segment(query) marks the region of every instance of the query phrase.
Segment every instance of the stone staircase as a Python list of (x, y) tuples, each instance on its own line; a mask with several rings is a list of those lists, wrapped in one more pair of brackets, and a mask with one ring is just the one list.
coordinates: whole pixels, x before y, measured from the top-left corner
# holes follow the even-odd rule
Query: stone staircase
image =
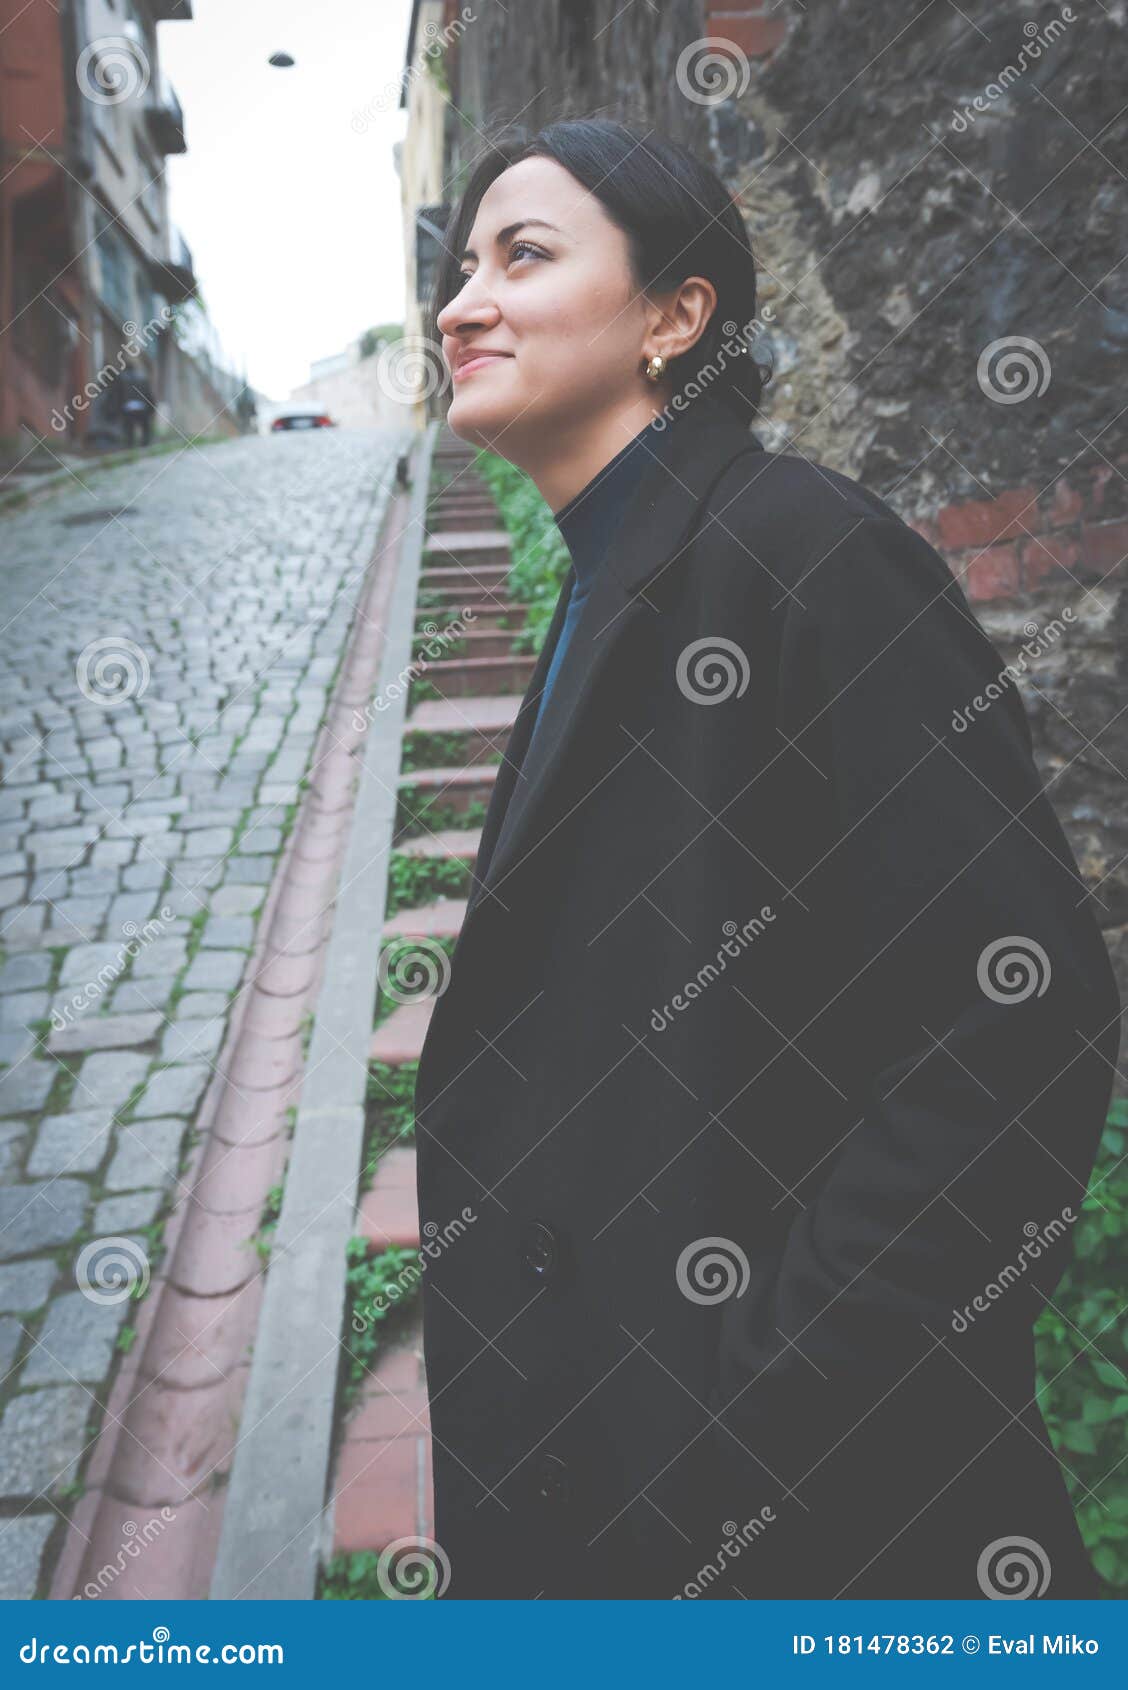
[[(524, 607), (509, 600), (505, 589), (511, 548), (486, 484), (471, 467), (474, 451), (447, 431), (436, 442), (432, 472), (443, 486), (429, 506), (415, 631), (431, 639), (465, 609), (474, 612), (456, 655), (429, 658), (424, 674), (441, 696), (416, 701), (408, 715), (400, 788), (415, 811), (421, 802), (438, 801), (455, 816), (488, 801), (504, 747), (536, 661), (533, 655), (513, 655), (512, 640), (524, 622)], [(431, 1460), (419, 1317), (395, 1342), (385, 1346), (342, 1425), (335, 1471), (333, 1552), (378, 1551), (400, 1537), (433, 1536)], [(373, 1183), (358, 1203), (355, 1231), (375, 1255), (394, 1246), (418, 1248), (419, 1233), (414, 1146), (384, 1150)], [(394, 1008), (377, 1026), (370, 1051), (373, 1062), (396, 1068), (418, 1061), (435, 999), (426, 997)], [(382, 939), (456, 938), (465, 912), (465, 898), (442, 895), (387, 917)], [(398, 839), (395, 849), (408, 857), (473, 865), (481, 832), (477, 827), (441, 826)], [(443, 759), (426, 764), (432, 736), (441, 736)]]

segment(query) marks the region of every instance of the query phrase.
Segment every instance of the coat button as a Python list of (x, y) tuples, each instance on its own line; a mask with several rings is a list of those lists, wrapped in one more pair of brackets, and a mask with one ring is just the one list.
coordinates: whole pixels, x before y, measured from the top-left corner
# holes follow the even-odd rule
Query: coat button
[(541, 1458), (537, 1474), (536, 1485), (537, 1496), (550, 1503), (562, 1503), (567, 1501), (569, 1490), (567, 1464), (558, 1458), (550, 1455), (546, 1455)]
[(557, 1261), (557, 1242), (555, 1234), (546, 1223), (535, 1219), (525, 1228), (522, 1245), (522, 1263), (530, 1274), (542, 1282), (551, 1276)]

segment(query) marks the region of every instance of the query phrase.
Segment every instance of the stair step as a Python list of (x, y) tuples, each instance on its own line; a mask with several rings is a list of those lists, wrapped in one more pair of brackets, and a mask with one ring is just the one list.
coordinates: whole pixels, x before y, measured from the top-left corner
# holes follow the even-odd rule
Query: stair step
[(443, 697), (451, 699), (494, 694), (503, 689), (524, 695), (537, 660), (531, 656), (511, 655), (506, 657), (457, 657), (428, 663), (425, 678), (431, 682)]
[(490, 502), (454, 505), (445, 503), (430, 509), (424, 518), (428, 534), (444, 534), (452, 530), (498, 530), (498, 508)]
[(398, 853), (415, 858), (438, 859), (465, 862), (472, 865), (476, 858), (481, 836), (481, 829), (440, 829), (415, 837), (406, 838), (394, 846)]
[(413, 1391), (370, 1388), (362, 1391), (345, 1431), (346, 1441), (366, 1442), (408, 1434), (418, 1435), (429, 1428), (429, 1407), (426, 1390), (420, 1387)]
[[(461, 655), (471, 658), (505, 658), (528, 654), (512, 652), (511, 646), (518, 629), (479, 629), (476, 625), (467, 629), (459, 637), (463, 643)], [(479, 621), (476, 615), (475, 624)]]
[(494, 609), (502, 612), (508, 607), (507, 590), (504, 580), (492, 585), (488, 582), (477, 583), (469, 571), (463, 573), (462, 582), (429, 586), (422, 582), (431, 603), (419, 607), (425, 610), (429, 610), (433, 619), (435, 613), (461, 607), (474, 607), (476, 616), (479, 610)]
[(400, 1341), (383, 1348), (354, 1408), (342, 1429), (343, 1435), (333, 1480), (333, 1552), (381, 1551), (401, 1539), (434, 1541), (433, 1482), (421, 1324), (418, 1317)]
[(407, 937), (452, 938), (459, 934), (466, 912), (467, 900), (454, 898), (439, 898), (426, 905), (401, 910), (384, 922), (383, 939)]
[(509, 571), (508, 563), (486, 563), (477, 561), (458, 565), (442, 565), (423, 569), (420, 574), (419, 585), (424, 588), (452, 586), (461, 591), (468, 581), (481, 586), (489, 586), (492, 592), (504, 587)]
[(521, 694), (506, 693), (498, 695), (478, 695), (455, 702), (448, 699), (422, 700), (414, 705), (407, 723), (407, 732), (475, 732), (487, 735), (494, 735), (512, 728), (521, 703)]
[[(434, 996), (426, 996), (412, 1002), (401, 1004), (381, 1021), (374, 1031), (370, 1048), (370, 1059), (393, 1067), (416, 1061), (421, 1053), (435, 1002)], [(416, 1241), (418, 1236), (416, 1218)]]
[[(502, 603), (492, 601), (483, 608), (476, 608), (472, 629), (468, 627), (467, 632), (501, 632), (516, 633), (524, 627), (527, 615), (526, 605), (515, 601), (509, 600)], [(428, 624), (434, 624), (435, 610), (442, 607), (435, 606), (419, 608), (415, 614), (417, 632), (429, 631)]]
[(464, 531), (452, 530), (452, 538), (459, 538), (459, 544), (448, 546), (431, 543), (423, 553), (421, 566), (424, 571), (438, 567), (465, 569), (476, 569), (484, 565), (508, 569), (512, 561), (511, 548), (504, 544), (491, 544), (487, 546), (468, 546), (461, 543), (461, 536)]
[[(426, 700), (414, 706), (417, 713), (426, 709), (437, 713), (408, 719), (407, 735), (436, 732), (446, 736), (456, 736), (458, 744), (453, 756), (465, 765), (484, 764), (505, 753), (520, 697), (506, 694), (503, 702), (511, 700), (511, 708), (501, 714), (492, 708), (499, 701), (470, 695), (462, 698)], [(415, 762), (421, 754), (426, 761), (426, 747), (415, 755)], [(485, 713), (479, 709), (483, 703), (490, 707)]]
[(500, 552), (508, 554), (511, 549), (510, 537), (507, 531), (496, 526), (468, 525), (464, 528), (444, 530), (441, 535), (429, 535), (423, 547), (423, 557), (427, 559), (441, 553), (472, 554), (486, 552)]
[[(387, 1247), (388, 1243), (403, 1240), (417, 1246), (419, 1241), (417, 1198), (416, 1150), (413, 1143), (389, 1146), (380, 1156), (370, 1188), (362, 1195), (357, 1209), (358, 1235), (368, 1237), (379, 1247)], [(364, 1223), (367, 1216), (376, 1221), (386, 1218), (393, 1222), (396, 1237), (381, 1241), (378, 1228), (374, 1224), (366, 1232)], [(395, 1207), (393, 1197), (398, 1197), (400, 1208)], [(422, 1000), (432, 1004), (433, 1000)]]
[[(469, 624), (474, 625), (491, 611), (503, 616), (511, 602), (506, 596), (506, 585), (492, 586), (478, 586), (470, 579), (461, 586), (428, 586), (426, 593), (430, 602), (418, 607), (426, 611), (426, 620), (441, 626), (444, 622), (462, 622), (463, 614), (469, 610), (475, 613)], [(425, 621), (423, 626), (415, 632), (436, 640), (435, 628), (429, 631)]]
[(414, 787), (428, 793), (470, 790), (483, 787), (492, 787), (495, 783), (499, 765), (490, 763), (475, 764), (468, 763), (447, 767), (429, 767), (406, 771), (399, 776), (399, 787)]
[[(421, 591), (426, 594), (427, 602), (420, 607), (430, 610), (433, 622), (434, 613), (463, 605), (475, 607), (475, 620), (478, 606), (503, 612), (509, 605), (508, 585), (504, 573), (493, 575), (476, 567), (472, 569), (444, 572), (445, 579), (431, 580), (427, 578), (432, 572), (425, 572), (420, 582)], [(457, 637), (457, 631), (451, 636)]]
[(416, 769), (400, 775), (398, 785), (400, 790), (415, 789), (423, 798), (436, 798), (464, 813), (475, 800), (488, 802), (496, 781), (499, 764), (468, 764), (457, 767)]
[[(474, 622), (468, 622), (467, 629), (482, 634), (520, 634), (526, 619), (526, 608), (510, 598), (490, 598), (467, 606), (468, 610), (474, 610)], [(435, 617), (449, 609), (448, 605), (421, 605), (416, 612), (416, 634), (425, 634), (434, 639), (439, 625)]]

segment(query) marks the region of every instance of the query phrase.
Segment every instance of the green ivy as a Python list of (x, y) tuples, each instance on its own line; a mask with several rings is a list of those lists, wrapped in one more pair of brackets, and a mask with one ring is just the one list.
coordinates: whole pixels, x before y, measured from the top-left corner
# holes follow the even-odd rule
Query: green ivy
[(344, 1341), (346, 1365), (345, 1405), (353, 1401), (360, 1385), (373, 1370), (377, 1356), (402, 1325), (404, 1312), (413, 1310), (417, 1297), (421, 1258), (418, 1250), (393, 1246), (372, 1256), (368, 1239), (355, 1235), (346, 1243), (346, 1282), (347, 1300)]
[(1128, 1162), (1125, 1158), (1128, 1100), (1118, 1099), (1111, 1109), (1090, 1186), (1075, 1227), (1072, 1260), (1052, 1298), (1058, 1312), (1046, 1306), (1035, 1325), (1038, 1402), (1052, 1441), (1061, 1459), (1082, 1536), (1108, 1597), (1128, 1595), (1128, 1320), (1122, 1312), (1128, 1302)]
[(444, 43), (437, 51), (428, 51), (425, 56), (424, 69), (431, 77), (445, 100), (449, 102), (451, 98), (451, 90), (447, 68), (444, 57), (446, 48)]
[[(378, 1576), (379, 1557), (376, 1551), (338, 1552), (324, 1566), (317, 1595), (320, 1600), (373, 1600), (388, 1599), (386, 1591), (381, 1587)], [(434, 1569), (428, 1568), (430, 1587), (425, 1594), (412, 1589), (404, 1592), (405, 1596), (423, 1600), (433, 1598), (435, 1580)]]
[(387, 1598), (377, 1579), (378, 1555), (373, 1551), (340, 1552), (331, 1557), (322, 1569), (317, 1598), (324, 1600), (378, 1600)]
[(502, 458), (485, 450), (478, 452), (474, 462), (488, 484), (497, 503), (501, 520), (511, 539), (512, 562), (507, 580), (510, 596), (527, 607), (525, 627), (514, 636), (514, 651), (539, 653), (570, 563), (570, 555), (549, 508), (530, 477)]

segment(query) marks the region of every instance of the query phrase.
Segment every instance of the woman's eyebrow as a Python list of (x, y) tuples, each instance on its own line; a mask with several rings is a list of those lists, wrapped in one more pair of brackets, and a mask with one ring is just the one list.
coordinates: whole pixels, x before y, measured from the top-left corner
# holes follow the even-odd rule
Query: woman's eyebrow
[[(537, 226), (551, 230), (558, 233), (564, 233), (554, 225), (540, 218), (524, 218), (510, 224), (499, 230), (495, 238), (495, 245), (502, 246), (521, 228), (531, 226)], [(459, 263), (469, 258), (477, 260), (477, 253), (471, 248), (467, 246), (459, 256)]]

